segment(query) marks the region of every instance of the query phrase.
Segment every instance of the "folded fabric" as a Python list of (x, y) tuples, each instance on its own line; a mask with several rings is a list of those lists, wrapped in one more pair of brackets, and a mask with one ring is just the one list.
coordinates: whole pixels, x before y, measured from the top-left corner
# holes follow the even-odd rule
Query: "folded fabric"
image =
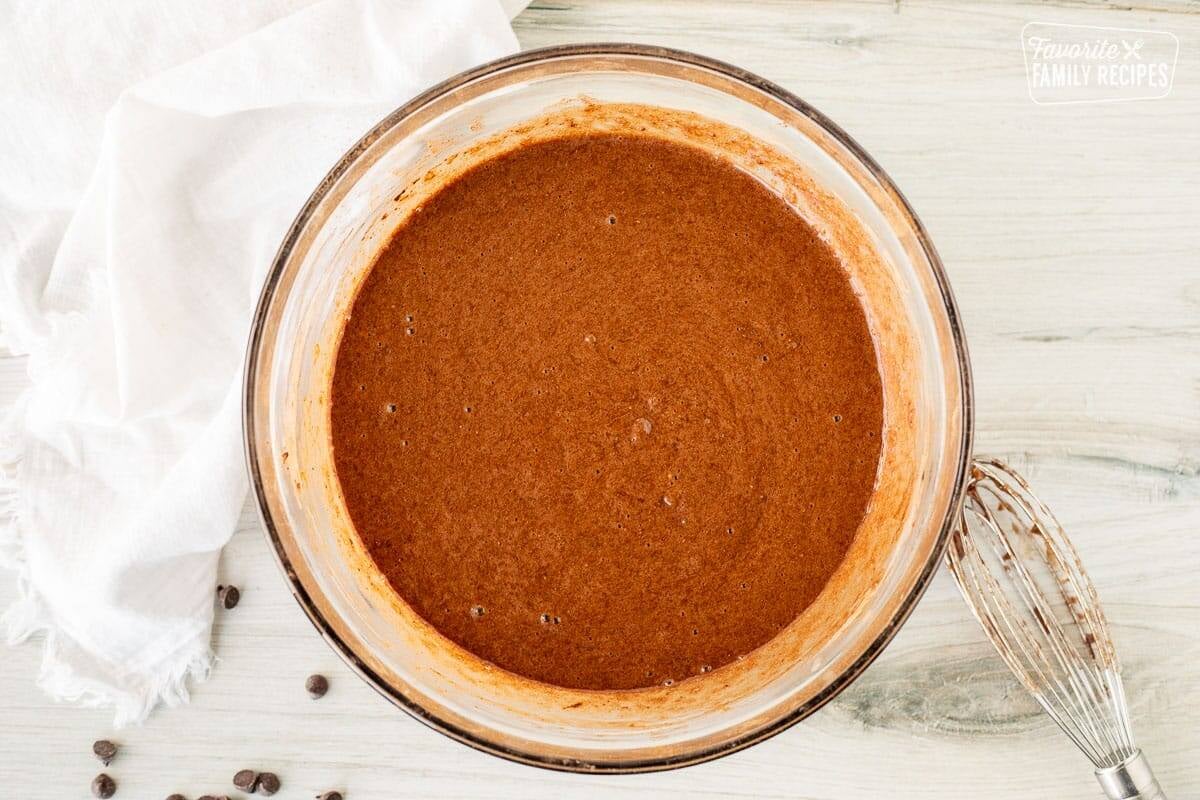
[[(319, 3), (271, 2), (146, 5), (114, 1), (69, 7), (33, 4), (0, 34), (0, 82), (13, 83), (0, 170), (0, 315), (4, 347), (28, 355), (31, 384), (0, 427), (0, 560), (18, 569), (19, 599), (4, 617), (10, 642), (43, 632), (46, 650), (39, 684), (56, 698), (115, 707), (117, 724), (140, 720), (158, 703), (185, 700), (187, 679), (207, 672), (217, 556), (233, 530), (247, 493), (240, 438), (240, 373), (252, 307), (279, 240), (318, 180), (362, 133), (406, 99), (455, 72), (517, 49), (502, 6), (494, 0), (328, 0)], [(141, 81), (120, 93), (98, 132), (87, 130), (122, 78)]]

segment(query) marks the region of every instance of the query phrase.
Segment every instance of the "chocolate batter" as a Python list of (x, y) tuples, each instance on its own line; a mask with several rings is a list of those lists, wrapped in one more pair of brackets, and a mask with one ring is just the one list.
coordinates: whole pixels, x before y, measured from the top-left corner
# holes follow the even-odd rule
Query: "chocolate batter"
[(356, 532), (400, 596), (441, 633), (478, 656), (526, 677), (566, 687), (611, 690), (668, 684), (721, 667), (767, 642), (811, 603), (844, 557), (872, 494), (880, 450), (883, 392), (865, 315), (837, 258), (800, 216), (750, 176), (698, 149), (647, 136), (580, 134), (522, 147), (476, 166), (443, 188), (396, 230), (361, 287), (344, 331), (332, 383), (332, 430), (336, 470)]

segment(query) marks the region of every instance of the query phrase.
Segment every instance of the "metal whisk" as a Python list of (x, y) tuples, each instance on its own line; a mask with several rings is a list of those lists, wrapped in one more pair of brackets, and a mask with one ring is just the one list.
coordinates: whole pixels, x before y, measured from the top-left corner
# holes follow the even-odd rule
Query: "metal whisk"
[(1115, 800), (1167, 800), (1146, 760), (1133, 741), (1118, 660), (1096, 591), (1060, 524), (1019, 475), (999, 460), (976, 460), (967, 487), (962, 519), (949, 544), (947, 562), (968, 604), (1006, 664), (1038, 702), (1095, 766), (1095, 773), (1108, 798)]

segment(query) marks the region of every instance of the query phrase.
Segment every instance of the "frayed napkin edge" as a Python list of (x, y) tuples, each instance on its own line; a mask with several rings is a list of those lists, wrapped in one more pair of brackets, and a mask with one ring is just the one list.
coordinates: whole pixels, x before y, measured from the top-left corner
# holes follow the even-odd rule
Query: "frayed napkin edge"
[(20, 472), (23, 453), (18, 424), (25, 398), (24, 393), (0, 421), (0, 567), (15, 571), (18, 597), (0, 616), (0, 627), (9, 646), (19, 645), (39, 635), (43, 637), (43, 656), (36, 684), (54, 700), (95, 708), (114, 708), (114, 728), (143, 722), (158, 705), (175, 706), (188, 702), (190, 681), (202, 682), (207, 679), (216, 659), (206, 636), (199, 637), (159, 664), (138, 689), (124, 690), (80, 674), (64, 655), (64, 643), (30, 581), (20, 518)]

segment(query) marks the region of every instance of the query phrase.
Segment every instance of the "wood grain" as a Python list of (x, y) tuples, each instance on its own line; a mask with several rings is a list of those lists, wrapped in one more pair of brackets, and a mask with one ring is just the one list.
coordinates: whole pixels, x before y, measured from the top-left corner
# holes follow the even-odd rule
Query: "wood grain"
[[(782, 84), (835, 119), (889, 170), (931, 231), (948, 269), (969, 335), (975, 375), (978, 450), (1010, 457), (1056, 511), (1071, 533), (1100, 590), (1124, 660), (1136, 734), (1173, 797), (1200, 794), (1200, 596), (1195, 585), (1200, 563), (1200, 49), (1200, 5), (1193, 2), (1103, 3), (747, 2), (660, 0), (534, 2), (514, 23), (525, 48), (577, 41), (642, 41), (690, 49), (744, 66)], [(243, 586), (243, 603), (219, 618), (215, 643), (221, 662), (187, 707), (161, 710), (144, 726), (114, 735), (125, 747), (111, 769), (125, 798), (228, 791), (232, 772), (246, 765), (276, 771), (285, 779), (283, 797), (305, 797), (335, 786), (352, 798), (421, 797), (553, 798), (562, 796), (852, 798), (1096, 798), (1087, 763), (1002, 670), (945, 574), (940, 575), (899, 637), (856, 683), (820, 714), (770, 741), (718, 762), (665, 774), (609, 778), (560, 775), (515, 766), (455, 745), (396, 711), (346, 670), (303, 619), (273, 563), (249, 508), (221, 562), (224, 580)], [(1027, 95), (1018, 31), (1031, 20), (1170, 30), (1182, 42), (1173, 93), (1162, 101), (1066, 107), (1033, 105)], [(5, 651), (0, 664), (0, 763), (8, 797), (83, 797), (97, 766), (88, 752), (92, 739), (109, 733), (109, 713), (52, 705), (33, 686), (39, 650), (30, 646)], [(24, 383), (22, 360), (0, 357), (0, 403), (10, 403)], [(331, 675), (331, 693), (316, 704), (304, 695), (303, 680), (313, 670)], [(15, 593), (10, 580), (0, 580), (0, 607)]]

